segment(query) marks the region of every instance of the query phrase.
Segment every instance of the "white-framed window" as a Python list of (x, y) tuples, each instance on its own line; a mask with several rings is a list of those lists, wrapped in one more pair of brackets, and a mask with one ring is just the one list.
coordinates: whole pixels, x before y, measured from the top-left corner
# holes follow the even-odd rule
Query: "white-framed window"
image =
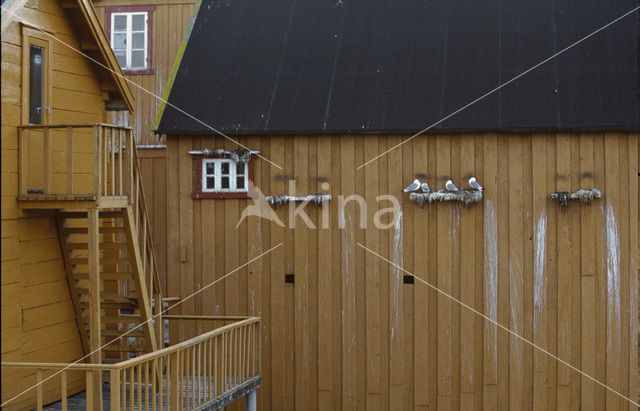
[(249, 184), (248, 162), (237, 162), (232, 159), (224, 158), (218, 158), (214, 159), (203, 159), (202, 164), (202, 192), (247, 192)]
[(135, 12), (115, 12), (111, 13), (111, 22), (110, 41), (116, 57), (120, 65), (123, 70), (131, 71), (144, 70), (148, 69), (149, 40), (148, 35), (148, 21), (149, 17), (147, 11), (139, 11)]

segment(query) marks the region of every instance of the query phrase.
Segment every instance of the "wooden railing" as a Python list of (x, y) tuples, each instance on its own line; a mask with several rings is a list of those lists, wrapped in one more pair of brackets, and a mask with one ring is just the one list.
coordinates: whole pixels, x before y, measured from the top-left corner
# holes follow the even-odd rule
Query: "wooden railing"
[[(245, 318), (166, 348), (115, 364), (83, 364), (2, 362), (2, 368), (35, 369), (38, 382), (58, 373), (52, 380), (60, 382), (61, 405), (63, 411), (68, 409), (67, 377), (69, 373), (84, 372), (86, 383), (86, 410), (99, 410), (101, 398), (97, 398), (92, 382), (96, 373), (107, 376), (109, 383), (108, 405), (104, 403), (104, 409), (119, 410), (185, 410), (198, 409), (214, 403), (234, 391), (260, 378), (260, 319), (256, 317)], [(39, 385), (36, 389), (36, 405), (38, 410), (42, 410), (44, 405), (43, 387)], [(190, 316), (185, 320), (202, 319), (224, 320), (224, 317), (204, 317)], [(182, 316), (169, 316), (174, 320)]]
[(27, 125), (19, 128), (20, 188), (20, 195), (39, 194), (65, 196), (91, 195), (96, 197), (117, 196), (127, 195), (127, 187), (133, 187), (135, 150), (130, 150), (128, 155), (126, 147), (135, 147), (132, 128), (100, 123), (89, 124)]

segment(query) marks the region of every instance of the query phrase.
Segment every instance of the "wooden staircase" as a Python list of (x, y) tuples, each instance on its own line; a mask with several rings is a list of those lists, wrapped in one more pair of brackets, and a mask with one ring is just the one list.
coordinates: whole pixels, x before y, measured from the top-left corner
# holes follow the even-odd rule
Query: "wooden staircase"
[[(89, 124), (28, 125), (19, 129), (20, 185), (18, 203), (22, 210), (55, 212), (60, 245), (83, 348), (92, 363), (118, 362), (161, 347), (163, 334), (161, 317), (162, 299), (148, 216), (146, 209), (133, 132), (131, 128), (99, 123)], [(61, 164), (54, 165), (53, 157), (65, 159), (66, 167)], [(154, 311), (159, 315), (153, 320)]]
[[(103, 351), (102, 362), (116, 362), (146, 352), (150, 352), (157, 348), (154, 325), (155, 321), (150, 321), (154, 295), (148, 291), (158, 288), (155, 276), (144, 275), (149, 273), (144, 261), (137, 261), (139, 236), (131, 222), (131, 208), (124, 208), (98, 212), (100, 241), (99, 246), (100, 275), (101, 289), (100, 294), (101, 344), (110, 343)], [(88, 212), (78, 211), (68, 212), (62, 211), (57, 214), (57, 221), (60, 244), (63, 254), (67, 276), (70, 287), (79, 329), (85, 352), (89, 353), (90, 316), (88, 220)], [(126, 337), (119, 337), (128, 331)]]

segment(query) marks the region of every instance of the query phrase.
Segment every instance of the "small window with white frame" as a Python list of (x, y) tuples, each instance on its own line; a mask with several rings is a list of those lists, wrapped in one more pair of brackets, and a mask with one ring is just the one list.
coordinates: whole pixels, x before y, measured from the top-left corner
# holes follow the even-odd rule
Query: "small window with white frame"
[(139, 71), (148, 69), (149, 57), (149, 14), (147, 11), (137, 11), (135, 12), (115, 12), (111, 13), (110, 32), (110, 41), (116, 57), (122, 69), (126, 71)]
[(202, 164), (202, 192), (214, 193), (219, 192), (247, 192), (249, 184), (248, 162), (237, 162), (232, 159), (226, 158), (217, 158), (213, 159), (203, 159)]

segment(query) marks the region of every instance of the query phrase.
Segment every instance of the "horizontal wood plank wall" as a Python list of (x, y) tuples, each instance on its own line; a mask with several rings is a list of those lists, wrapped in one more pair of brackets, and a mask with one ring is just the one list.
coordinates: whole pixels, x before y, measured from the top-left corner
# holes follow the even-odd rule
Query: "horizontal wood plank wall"
[(164, 137), (156, 135), (151, 131), (158, 106), (174, 63), (181, 42), (190, 18), (195, 1), (175, 0), (164, 0), (143, 2), (135, 0), (106, 0), (93, 4), (102, 23), (106, 27), (104, 7), (147, 5), (153, 4), (157, 7), (153, 11), (152, 34), (152, 62), (153, 74), (133, 75), (125, 75), (131, 83), (131, 89), (135, 99), (135, 108), (133, 116), (126, 112), (109, 113), (110, 122), (120, 125), (126, 125), (134, 128), (137, 144), (151, 145), (164, 144)]
[[(624, 410), (631, 406), (554, 359), (496, 327), (420, 282), (404, 284), (404, 273), (355, 244), (360, 243), (489, 316), (520, 335), (635, 400), (638, 396), (637, 333), (638, 134), (615, 133), (569, 134), (510, 134), (483, 133), (421, 136), (358, 171), (356, 166), (401, 141), (401, 136), (239, 136), (239, 141), (282, 166), (282, 171), (257, 158), (255, 183), (264, 195), (285, 194), (289, 189), (289, 180), (296, 178), (295, 195), (329, 191), (334, 197), (326, 209), (307, 204), (308, 217), (318, 229), (307, 228), (299, 215), (292, 230), (288, 205), (274, 212), (286, 226), (249, 216), (236, 227), (249, 200), (192, 200), (194, 162), (188, 150), (234, 146), (223, 138), (196, 136), (169, 137), (167, 149), (167, 295), (186, 297), (282, 242), (282, 247), (234, 273), (176, 311), (199, 314), (260, 315), (263, 319), (262, 361), (265, 383), (259, 394), (262, 410), (297, 406), (310, 409), (424, 409), (493, 408), (536, 409), (597, 408), (611, 403)], [(485, 186), (485, 200), (471, 207), (440, 203), (420, 208), (399, 191), (416, 176), (427, 181), (433, 190), (442, 189), (449, 178), (463, 188), (472, 174)], [(551, 192), (593, 187), (600, 189), (604, 197), (589, 205), (573, 202), (564, 210), (548, 199)], [(377, 211), (393, 205), (376, 197), (386, 193), (396, 197), (403, 211), (403, 221), (380, 231), (372, 225)], [(355, 194), (366, 199), (367, 210), (349, 200), (341, 217), (338, 198)], [(181, 329), (177, 338), (188, 338), (197, 330)], [(285, 274), (294, 274), (294, 284), (285, 283)], [(324, 216), (331, 217), (326, 229), (322, 227)], [(380, 222), (389, 223), (389, 215), (381, 215)], [(370, 228), (359, 228), (362, 217)], [(338, 228), (343, 217), (345, 229)]]
[[(18, 127), (21, 123), (22, 51), (22, 31), (19, 23), (13, 22), (2, 35), (2, 110), (1, 149), (2, 157), (1, 184), (2, 268), (2, 296), (1, 303), (2, 361), (51, 361), (72, 362), (83, 355), (68, 287), (53, 214), (20, 212), (17, 205), (18, 187)], [(50, 39), (51, 56), (51, 114), (47, 122), (77, 124), (105, 121), (104, 101), (97, 68), (76, 52), (56, 41)], [(22, 15), (35, 25), (55, 34), (57, 38), (77, 49), (82, 48), (73, 23), (68, 19), (59, 2), (51, 1), (42, 2), (28, 1), (22, 10)], [(9, 370), (2, 373), (2, 401), (36, 384), (36, 372)], [(91, 147), (91, 132), (74, 134), (73, 148), (75, 164), (89, 164), (85, 154)], [(52, 134), (54, 167), (63, 168), (66, 161), (65, 131)], [(45, 402), (58, 400), (60, 379), (56, 378), (44, 384)], [(32, 390), (6, 409), (34, 408), (36, 391)], [(68, 377), (69, 392), (76, 392), (84, 388), (84, 376), (71, 373)], [(77, 192), (87, 192), (91, 181), (75, 175), (74, 188)], [(64, 189), (54, 175), (52, 186), (53, 190)]]

